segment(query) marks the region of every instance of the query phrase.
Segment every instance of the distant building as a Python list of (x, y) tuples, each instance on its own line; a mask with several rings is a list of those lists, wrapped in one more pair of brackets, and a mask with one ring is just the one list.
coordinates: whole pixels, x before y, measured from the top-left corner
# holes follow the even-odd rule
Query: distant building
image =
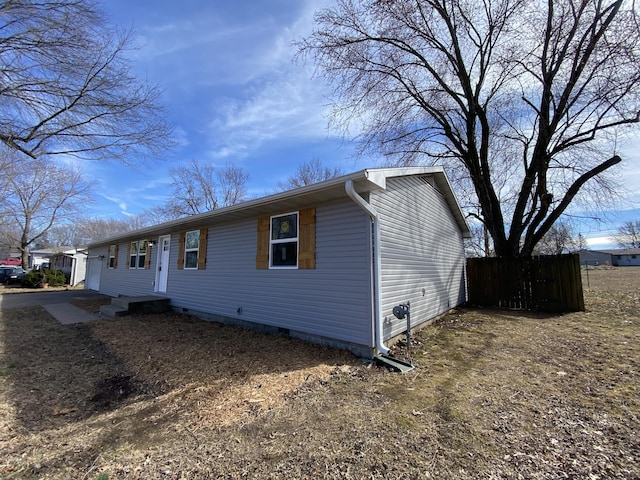
[(594, 250), (588, 250), (584, 249), (577, 252), (579, 255), (581, 265), (598, 266), (640, 266), (640, 249), (637, 248), (633, 249)]
[(46, 248), (30, 249), (29, 251), (28, 268), (37, 270), (49, 267), (50, 261), (50, 256), (56, 253), (61, 250), (69, 247), (58, 247), (56, 248)]
[(63, 271), (70, 286), (75, 286), (84, 282), (86, 273), (87, 251), (82, 249), (70, 247), (59, 247), (60, 251), (50, 254), (50, 268)]

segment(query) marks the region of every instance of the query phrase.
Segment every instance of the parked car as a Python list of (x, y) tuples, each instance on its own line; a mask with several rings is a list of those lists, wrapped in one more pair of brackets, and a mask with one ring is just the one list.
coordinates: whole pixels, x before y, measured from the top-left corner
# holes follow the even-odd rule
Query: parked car
[(28, 272), (20, 267), (10, 266), (4, 266), (0, 268), (0, 284), (11, 284), (20, 283), (22, 279), (25, 275)]

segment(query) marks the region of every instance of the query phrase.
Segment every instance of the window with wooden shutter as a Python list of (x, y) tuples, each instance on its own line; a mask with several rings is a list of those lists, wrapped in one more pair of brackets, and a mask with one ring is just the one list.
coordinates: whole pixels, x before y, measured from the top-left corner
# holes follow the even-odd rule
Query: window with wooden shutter
[(206, 261), (208, 229), (200, 229), (181, 233), (179, 244), (178, 267), (180, 269), (204, 270), (206, 267)]
[(270, 217), (258, 218), (257, 233), (256, 269), (280, 268), (299, 269), (315, 269), (316, 229), (315, 215), (316, 209), (310, 208), (299, 211)]

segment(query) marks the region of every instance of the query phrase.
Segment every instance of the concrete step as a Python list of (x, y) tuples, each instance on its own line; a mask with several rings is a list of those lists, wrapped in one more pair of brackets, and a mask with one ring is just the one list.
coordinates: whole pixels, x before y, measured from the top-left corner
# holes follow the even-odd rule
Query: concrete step
[(163, 313), (171, 310), (169, 298), (156, 296), (122, 296), (111, 299), (111, 305), (125, 310), (129, 313), (135, 314), (154, 313)]
[(110, 318), (114, 318), (124, 316), (129, 314), (128, 309), (112, 304), (104, 305), (100, 306), (100, 315)]

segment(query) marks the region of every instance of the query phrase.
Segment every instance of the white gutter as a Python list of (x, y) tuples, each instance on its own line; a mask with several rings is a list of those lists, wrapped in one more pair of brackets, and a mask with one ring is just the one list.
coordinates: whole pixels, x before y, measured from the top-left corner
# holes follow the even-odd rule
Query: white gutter
[(367, 212), (371, 219), (373, 227), (373, 253), (373, 286), (372, 290), (374, 303), (372, 315), (372, 323), (374, 327), (375, 337), (375, 345), (379, 352), (383, 354), (388, 354), (389, 350), (383, 343), (382, 335), (383, 329), (381, 306), (381, 276), (380, 247), (380, 238), (379, 215), (377, 211), (356, 192), (353, 185), (353, 181), (350, 179), (345, 181), (345, 189), (348, 196), (365, 211)]

